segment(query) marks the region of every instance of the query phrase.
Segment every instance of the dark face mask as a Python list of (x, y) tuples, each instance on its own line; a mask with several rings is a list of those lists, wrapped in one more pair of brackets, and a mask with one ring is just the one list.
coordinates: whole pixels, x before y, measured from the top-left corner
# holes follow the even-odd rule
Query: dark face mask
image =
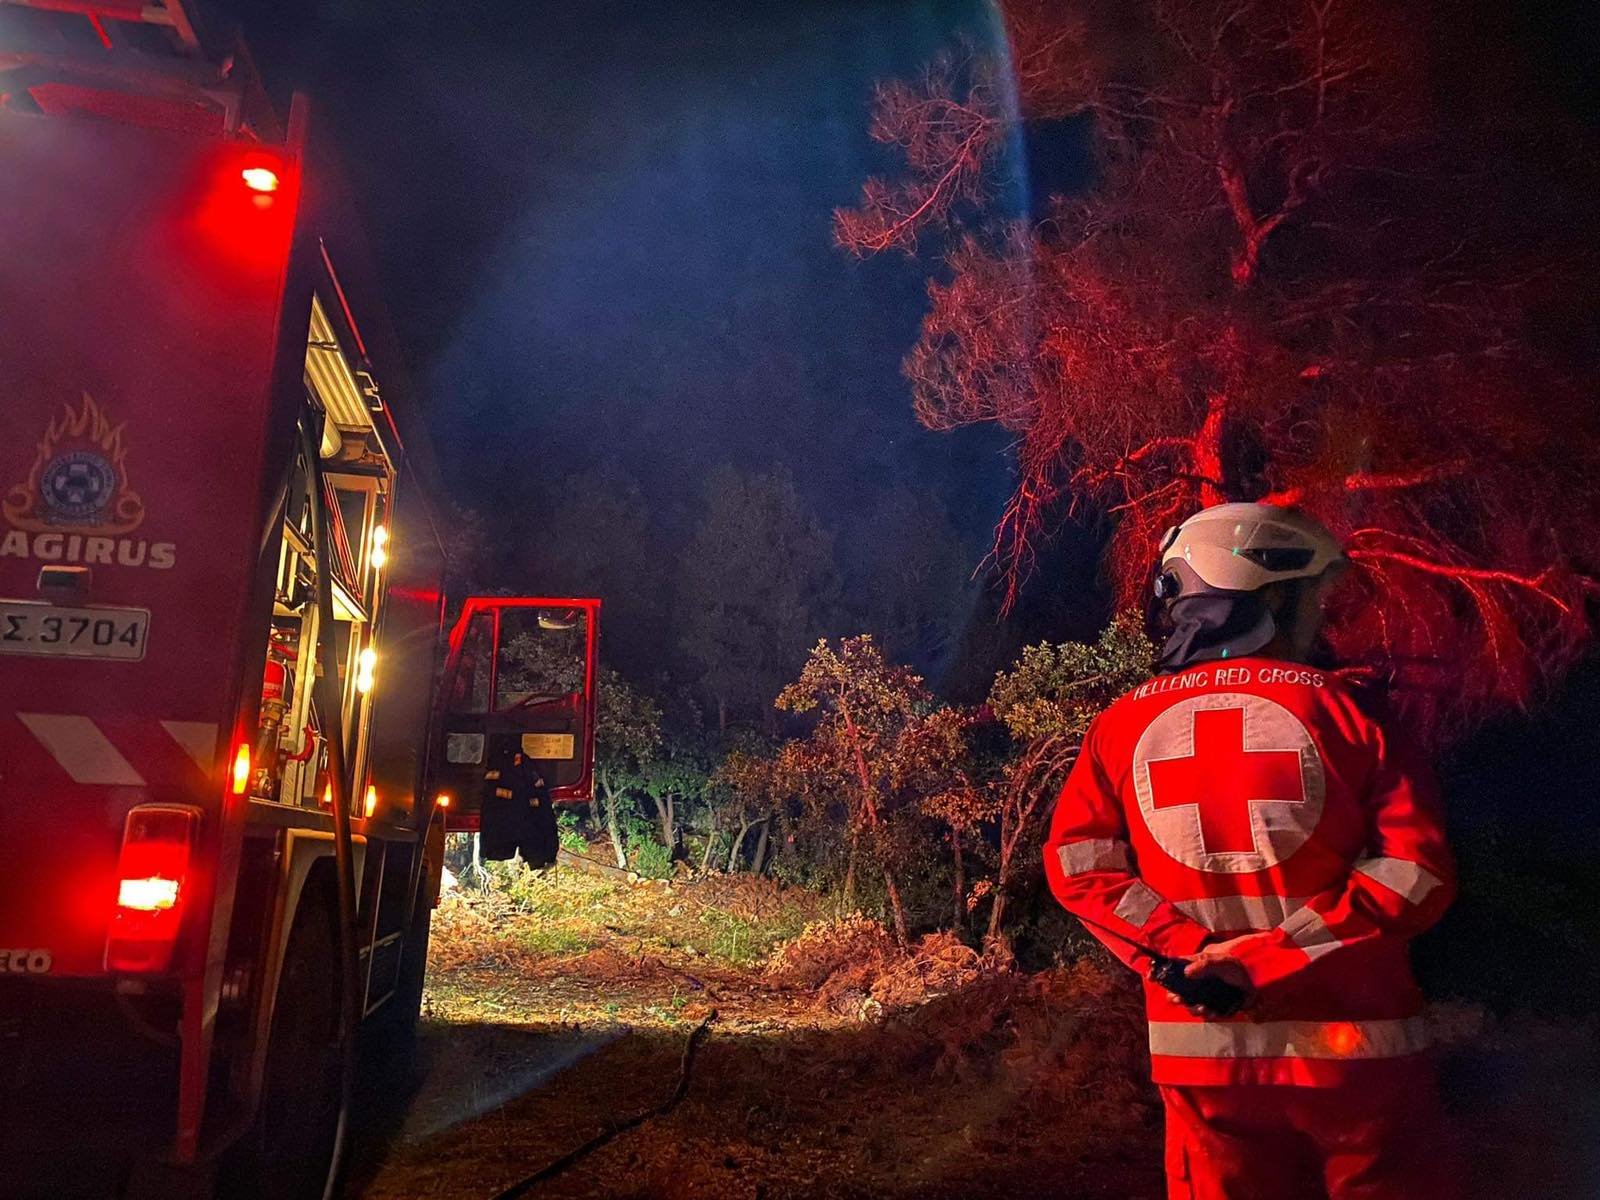
[(1158, 656), (1157, 669), (1163, 673), (1175, 672), (1199, 662), (1242, 657), (1257, 653), (1271, 642), (1278, 630), (1274, 617), (1261, 593), (1231, 593), (1216, 592), (1181, 597), (1170, 604), (1166, 617), (1174, 628)]

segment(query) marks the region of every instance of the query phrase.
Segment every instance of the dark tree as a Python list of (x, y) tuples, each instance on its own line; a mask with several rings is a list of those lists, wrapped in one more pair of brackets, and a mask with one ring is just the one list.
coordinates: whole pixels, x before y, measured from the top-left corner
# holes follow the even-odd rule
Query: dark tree
[(676, 620), (681, 652), (716, 713), (719, 730), (726, 729), (731, 712), (769, 715), (771, 700), (804, 660), (806, 650), (826, 628), (837, 604), (838, 586), (831, 538), (802, 501), (788, 472), (781, 468), (765, 474), (745, 474), (725, 465), (711, 472), (704, 486), (704, 511), (677, 567)]
[(445, 560), (445, 592), (451, 604), (449, 617), (453, 621), (466, 596), (483, 590), (494, 571), (493, 545), (484, 519), (479, 512), (466, 506), (446, 501), (437, 516), (439, 534)]
[(974, 554), (958, 535), (937, 496), (898, 486), (889, 489), (847, 526), (839, 555), (846, 576), (853, 626), (871, 631), (889, 657), (927, 672), (947, 660), (978, 595), (972, 572)]
[(597, 715), (595, 735), (595, 786), (591, 809), (594, 825), (606, 828), (618, 868), (629, 865), (621, 818), (632, 791), (643, 787), (646, 773), (652, 770), (661, 748), (661, 713), (658, 704), (612, 669), (603, 667), (597, 686)]
[(604, 602), (603, 625), (607, 658), (630, 675), (646, 679), (661, 667), (661, 633), (667, 622), (671, 562), (662, 555), (663, 537), (649, 511), (636, 481), (613, 462), (595, 468), (545, 480), (537, 505), (530, 506), (519, 523), (516, 538), (522, 550), (518, 585), (548, 594), (601, 597)]

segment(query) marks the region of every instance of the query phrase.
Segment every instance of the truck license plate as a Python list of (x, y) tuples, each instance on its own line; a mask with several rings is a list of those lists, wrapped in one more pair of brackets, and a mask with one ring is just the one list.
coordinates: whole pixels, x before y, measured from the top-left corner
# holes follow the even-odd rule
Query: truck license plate
[(150, 614), (148, 610), (128, 608), (72, 608), (25, 601), (0, 601), (0, 654), (139, 660), (144, 657)]

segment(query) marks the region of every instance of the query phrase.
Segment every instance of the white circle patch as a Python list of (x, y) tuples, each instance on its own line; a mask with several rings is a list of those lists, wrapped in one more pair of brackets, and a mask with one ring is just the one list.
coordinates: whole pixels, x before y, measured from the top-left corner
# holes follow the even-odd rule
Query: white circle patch
[(1325, 796), (1325, 773), (1319, 753), (1303, 723), (1284, 706), (1260, 696), (1232, 693), (1199, 695), (1178, 702), (1157, 716), (1139, 739), (1134, 754), (1134, 788), (1144, 821), (1155, 841), (1170, 857), (1196, 870), (1215, 873), (1247, 873), (1271, 867), (1289, 858), (1306, 842), (1321, 817)]

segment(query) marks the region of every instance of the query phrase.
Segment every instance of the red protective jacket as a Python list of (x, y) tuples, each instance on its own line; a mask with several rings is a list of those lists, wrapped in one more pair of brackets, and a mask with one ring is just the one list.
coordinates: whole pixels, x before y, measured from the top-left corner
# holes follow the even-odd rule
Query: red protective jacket
[(1333, 1086), (1423, 1049), (1419, 994), (1408, 965), (1406, 942), (1437, 919), (1454, 893), (1454, 875), (1431, 771), (1395, 746), (1337, 679), (1308, 667), (1263, 658), (1203, 664), (1147, 682), (1097, 718), (1057, 802), (1045, 851), (1046, 871), (1055, 896), (1131, 967), (1143, 968), (1147, 952), (1189, 956), (1206, 943), (1258, 931), (1235, 951), (1260, 993), (1250, 1012), (1224, 1020), (1203, 1020), (1146, 983), (1154, 1080), (1170, 1085), (1285, 1084)]

